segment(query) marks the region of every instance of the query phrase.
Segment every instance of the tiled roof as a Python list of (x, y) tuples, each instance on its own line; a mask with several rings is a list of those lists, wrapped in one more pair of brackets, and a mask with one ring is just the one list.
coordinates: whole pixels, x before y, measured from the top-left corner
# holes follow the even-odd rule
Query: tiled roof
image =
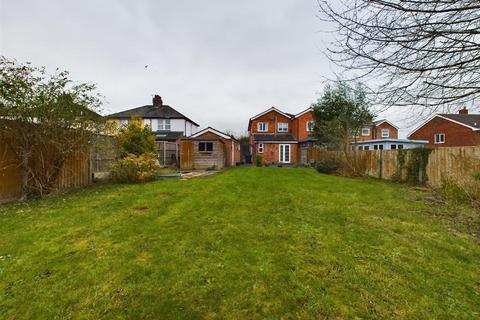
[(156, 106), (150, 105), (146, 105), (139, 107), (135, 108), (112, 114), (107, 117), (112, 118), (130, 118), (133, 116), (137, 116), (143, 118), (151, 118), (174, 119), (184, 119), (189, 121), (198, 126), (198, 124), (193, 121), (179, 112), (173, 108), (167, 105)]
[(459, 122), (471, 127), (480, 129), (480, 114), (440, 114), (440, 116), (450, 119), (454, 121)]
[(255, 141), (296, 141), (296, 140), (292, 134), (254, 134), (253, 136)]

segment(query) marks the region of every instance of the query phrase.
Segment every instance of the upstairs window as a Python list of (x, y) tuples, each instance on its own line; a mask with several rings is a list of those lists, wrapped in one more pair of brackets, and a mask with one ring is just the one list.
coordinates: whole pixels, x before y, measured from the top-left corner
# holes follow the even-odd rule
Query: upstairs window
[(158, 130), (162, 130), (169, 131), (171, 130), (171, 120), (169, 119), (158, 119)]
[(120, 129), (124, 129), (128, 126), (129, 120), (127, 119), (121, 119), (120, 122)]
[(268, 123), (263, 122), (259, 122), (257, 125), (257, 131), (260, 132), (267, 132), (268, 130)]
[(389, 129), (382, 129), (381, 132), (381, 137), (384, 138), (389, 138)]
[(198, 147), (198, 151), (201, 152), (212, 152), (213, 150), (213, 142), (199, 142)]
[(288, 123), (278, 123), (278, 132), (288, 132)]
[(441, 144), (445, 143), (445, 134), (443, 133), (439, 133), (435, 134), (434, 138), (435, 144)]
[(361, 136), (370, 136), (370, 128), (362, 128), (361, 134), (363, 135)]
[(263, 143), (259, 143), (258, 146), (258, 153), (263, 153), (264, 151), (264, 145)]
[(314, 121), (307, 121), (306, 124), (306, 131), (308, 132), (312, 132), (314, 127)]

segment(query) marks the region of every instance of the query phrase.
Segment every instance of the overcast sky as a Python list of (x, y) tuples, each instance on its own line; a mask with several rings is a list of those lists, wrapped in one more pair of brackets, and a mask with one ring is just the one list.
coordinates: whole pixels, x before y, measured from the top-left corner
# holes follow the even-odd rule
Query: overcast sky
[[(287, 112), (296, 113), (308, 107), (322, 90), (325, 78), (332, 78), (331, 65), (322, 53), (332, 36), (329, 26), (317, 19), (316, 0), (261, 0), (253, 1), (221, 0), (130, 1), (124, 0), (81, 1), (53, 0), (44, 1), (24, 0), (0, 0), (0, 54), (24, 62), (29, 61), (38, 66), (46, 66), (52, 73), (57, 68), (70, 70), (72, 79), (97, 83), (99, 92), (105, 96), (105, 113), (111, 113), (151, 103), (152, 94), (160, 94), (165, 102), (203, 126), (209, 126), (238, 133), (245, 132), (250, 117), (274, 105)], [(399, 117), (388, 113), (383, 115), (394, 121)]]

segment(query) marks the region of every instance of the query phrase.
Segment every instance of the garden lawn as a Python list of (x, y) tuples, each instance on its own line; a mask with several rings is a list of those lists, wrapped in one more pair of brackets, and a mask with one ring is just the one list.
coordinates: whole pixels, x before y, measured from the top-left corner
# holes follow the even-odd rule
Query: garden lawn
[(212, 177), (185, 181), (164, 181), (135, 185), (104, 185), (28, 203), (0, 206), (0, 319), (126, 318), (139, 319), (185, 319), (222, 318), (226, 319), (363, 318), (416, 318), (471, 319), (480, 317), (480, 247), (473, 237), (449, 232), (446, 227), (424, 213), (429, 209), (422, 203), (422, 194), (402, 186), (373, 180), (353, 179), (322, 175), (310, 169), (249, 167), (233, 169)]

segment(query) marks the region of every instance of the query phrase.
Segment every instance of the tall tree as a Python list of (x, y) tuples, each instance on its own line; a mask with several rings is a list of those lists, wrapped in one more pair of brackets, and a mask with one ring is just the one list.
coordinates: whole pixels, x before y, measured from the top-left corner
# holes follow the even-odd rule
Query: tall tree
[(372, 96), (378, 102), (388, 106), (411, 106), (430, 113), (444, 108), (450, 104), (455, 105), (464, 104), (480, 97), (480, 2), (476, 0), (433, 0), (429, 1), (407, 0), (341, 0), (334, 2), (326, 0), (318, 0), (321, 18), (333, 23), (337, 29), (337, 37), (328, 50), (327, 56), (344, 72), (341, 77), (349, 75), (364, 82), (372, 83)]
[(368, 122), (372, 120), (372, 116), (363, 86), (360, 83), (353, 87), (344, 82), (337, 82), (332, 85), (327, 85), (323, 94), (313, 106), (313, 111), (316, 122), (314, 129), (314, 133), (319, 143), (331, 150), (341, 150), (346, 153), (350, 150), (350, 145), (356, 138), (362, 127)]
[(0, 60), (0, 141), (8, 145), (17, 158), (22, 178), (22, 200), (32, 193), (41, 194), (47, 193), (55, 189), (62, 169), (66, 161), (74, 155), (88, 154), (97, 134), (104, 133), (108, 129), (102, 117), (97, 112), (101, 104), (100, 96), (95, 93), (95, 85), (86, 83), (74, 83), (69, 77), (69, 73), (65, 71), (58, 71), (52, 75), (48, 75), (44, 67), (38, 68), (28, 63), (22, 64), (14, 60), (10, 60), (2, 56)]

